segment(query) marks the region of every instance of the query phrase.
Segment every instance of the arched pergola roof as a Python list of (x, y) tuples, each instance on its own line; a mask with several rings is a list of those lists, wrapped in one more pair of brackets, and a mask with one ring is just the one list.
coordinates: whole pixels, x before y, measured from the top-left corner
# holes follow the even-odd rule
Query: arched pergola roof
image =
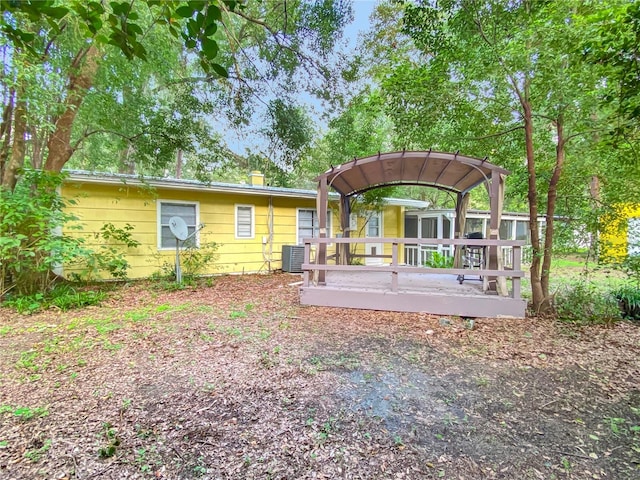
[(485, 182), (489, 184), (493, 173), (508, 175), (509, 171), (484, 160), (455, 153), (430, 151), (405, 151), (384, 153), (354, 160), (332, 168), (315, 179), (332, 188), (343, 196), (351, 196), (375, 188), (394, 185), (419, 185), (432, 187), (465, 195), (474, 188)]
[[(486, 234), (489, 239), (498, 239), (504, 187), (504, 177), (510, 172), (503, 168), (492, 164), (483, 159), (452, 153), (429, 150), (430, 151), (407, 151), (383, 153), (351, 161), (331, 169), (316, 178), (318, 185), (317, 207), (320, 238), (327, 236), (328, 189), (331, 188), (340, 194), (340, 208), (341, 228), (344, 236), (349, 237), (350, 221), (350, 197), (375, 188), (397, 185), (422, 185), (452, 192), (456, 195), (455, 239), (462, 238), (470, 190), (482, 184), (486, 185), (490, 202), (490, 226)], [(498, 268), (498, 251), (493, 247), (488, 250), (488, 264), (490, 268)], [(326, 244), (319, 244), (316, 261), (326, 265)], [(460, 250), (456, 251), (456, 264), (459, 264)], [(319, 282), (324, 282), (324, 270), (319, 277)]]

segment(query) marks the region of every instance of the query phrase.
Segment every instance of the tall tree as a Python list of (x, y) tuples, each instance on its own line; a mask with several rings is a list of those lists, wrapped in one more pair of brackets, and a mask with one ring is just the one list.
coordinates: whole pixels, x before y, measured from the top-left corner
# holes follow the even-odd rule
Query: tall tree
[[(350, 10), (349, 4), (338, 0), (241, 3), (231, 0), (216, 0), (195, 2), (142, 0), (116, 2), (60, 2), (48, 1), (1, 2), (0, 33), (5, 64), (2, 80), (4, 102), (0, 159), (3, 188), (13, 190), (17, 174), (27, 155), (25, 140), (34, 140), (30, 158), (40, 157), (43, 168), (59, 172), (87, 139), (94, 140), (106, 135), (121, 140), (123, 156), (138, 154), (137, 161), (151, 158), (148, 152), (161, 152), (174, 159), (176, 150), (201, 152), (212, 126), (203, 118), (189, 123), (189, 115), (181, 105), (186, 105), (203, 115), (221, 110), (237, 127), (248, 123), (253, 108), (269, 93), (277, 97), (285, 85), (289, 93), (302, 82), (292, 81), (301, 67), (305, 70), (305, 87), (319, 91), (331, 74), (321, 61), (328, 53)], [(161, 75), (172, 69), (166, 68), (145, 78), (144, 62), (158, 63), (157, 49), (175, 56), (161, 58), (171, 64), (181, 62), (174, 54), (185, 48), (190, 65), (173, 69), (173, 76)], [(92, 115), (83, 108), (89, 98), (100, 96), (114, 104), (119, 103), (129, 114), (122, 117)], [(28, 93), (39, 82), (51, 89), (50, 93), (29, 103)], [(115, 59), (114, 48), (139, 66), (130, 70)], [(114, 70), (125, 75), (116, 81), (117, 88), (100, 81), (114, 76)], [(28, 134), (26, 124), (32, 120), (40, 128), (37, 135)], [(36, 103), (45, 107), (46, 116), (36, 117)], [(90, 124), (78, 125), (81, 120), (93, 120)], [(134, 77), (126, 84), (127, 73)], [(106, 103), (97, 112), (105, 112)]]
[[(517, 171), (525, 160), (525, 176), (533, 255), (531, 270), (533, 306), (539, 312), (550, 310), (549, 273), (552, 255), (557, 195), (565, 167), (569, 142), (591, 134), (598, 119), (594, 93), (599, 78), (572, 45), (578, 45), (583, 32), (575, 21), (588, 7), (579, 1), (553, 2), (444, 0), (436, 2), (406, 2), (403, 13), (404, 31), (412, 38), (418, 50), (412, 57), (393, 68), (380, 82), (387, 97), (388, 111), (400, 135), (410, 144), (428, 141), (433, 146), (443, 145), (481, 156), (491, 153), (491, 158)], [(546, 229), (541, 239), (537, 219), (540, 211), (546, 215)]]

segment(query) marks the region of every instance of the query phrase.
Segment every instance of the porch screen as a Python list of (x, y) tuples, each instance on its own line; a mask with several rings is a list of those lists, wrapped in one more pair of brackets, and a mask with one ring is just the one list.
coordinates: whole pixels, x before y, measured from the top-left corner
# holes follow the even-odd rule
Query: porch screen
[(513, 220), (502, 220), (500, 225), (499, 234), (499, 238), (505, 240), (503, 239), (511, 240), (513, 235), (512, 236), (513, 226)]
[(438, 238), (438, 233), (437, 228), (438, 220), (436, 217), (426, 218), (422, 218), (421, 223), (421, 238)]
[(530, 236), (529, 221), (516, 221), (516, 240), (524, 240), (530, 243)]

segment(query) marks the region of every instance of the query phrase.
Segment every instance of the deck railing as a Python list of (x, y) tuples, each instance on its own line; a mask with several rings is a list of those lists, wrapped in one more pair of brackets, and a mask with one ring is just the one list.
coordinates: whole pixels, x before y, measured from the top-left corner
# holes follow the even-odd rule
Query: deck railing
[[(460, 275), (478, 275), (488, 279), (500, 277), (511, 278), (511, 291), (509, 296), (515, 299), (521, 299), (521, 280), (524, 276), (522, 269), (522, 249), (526, 242), (517, 240), (463, 239), (426, 239), (404, 238), (304, 238), (303, 287), (309, 287), (313, 272), (341, 271), (346, 272), (389, 272), (391, 279), (391, 292), (398, 292), (398, 274), (403, 273), (416, 273)], [(437, 268), (425, 267), (421, 257), (419, 265), (412, 264), (418, 260), (419, 251), (424, 251), (423, 246), (437, 246), (441, 245), (453, 252), (456, 246), (464, 247), (484, 247), (486, 252), (484, 265), (472, 270), (465, 268)], [(345, 253), (356, 244), (382, 244), (391, 246), (391, 255), (388, 254), (388, 248), (379, 253), (354, 255), (360, 259), (377, 258), (389, 263), (370, 265), (343, 265), (340, 259), (345, 257)], [(488, 269), (489, 250), (497, 248), (500, 253), (507, 247), (511, 250), (511, 265), (498, 269)], [(320, 245), (326, 245), (326, 253), (327, 263), (318, 264), (319, 257), (318, 253)], [(313, 251), (316, 255), (314, 261), (310, 260)]]

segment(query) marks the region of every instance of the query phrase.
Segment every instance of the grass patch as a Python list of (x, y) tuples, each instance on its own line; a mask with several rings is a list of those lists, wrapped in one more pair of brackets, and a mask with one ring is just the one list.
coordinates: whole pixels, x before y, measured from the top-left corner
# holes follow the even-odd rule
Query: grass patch
[(0, 403), (0, 414), (8, 413), (23, 420), (27, 421), (37, 417), (37, 418), (41, 418), (49, 415), (49, 410), (45, 407), (26, 407), (22, 406), (2, 405)]

